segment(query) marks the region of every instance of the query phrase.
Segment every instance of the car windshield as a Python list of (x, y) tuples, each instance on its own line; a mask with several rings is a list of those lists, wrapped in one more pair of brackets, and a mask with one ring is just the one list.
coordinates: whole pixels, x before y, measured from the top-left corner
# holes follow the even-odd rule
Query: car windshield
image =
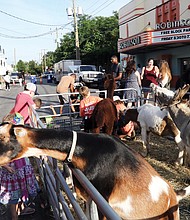
[(96, 67), (94, 66), (81, 66), (80, 69), (82, 71), (96, 71)]
[(18, 76), (18, 73), (11, 73), (11, 76)]

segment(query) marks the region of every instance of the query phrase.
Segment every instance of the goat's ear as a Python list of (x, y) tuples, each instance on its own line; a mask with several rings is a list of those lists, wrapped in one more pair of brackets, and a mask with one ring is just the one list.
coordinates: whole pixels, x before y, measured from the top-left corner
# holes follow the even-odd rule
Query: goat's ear
[(180, 100), (183, 98), (183, 97), (188, 91), (190, 87), (190, 85), (188, 84), (187, 84), (182, 87), (184, 88), (179, 88), (175, 93), (174, 98), (173, 96), (173, 101)]
[(11, 125), (7, 123), (5, 124), (0, 125), (0, 134), (6, 134), (4, 133), (8, 132), (10, 126)]
[(15, 136), (22, 137), (24, 137), (27, 133), (26, 129), (21, 127), (16, 127), (15, 126), (14, 131)]

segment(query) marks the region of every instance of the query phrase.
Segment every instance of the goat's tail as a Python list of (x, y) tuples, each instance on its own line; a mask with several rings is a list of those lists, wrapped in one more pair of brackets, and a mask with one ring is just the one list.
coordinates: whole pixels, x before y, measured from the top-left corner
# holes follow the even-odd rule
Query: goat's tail
[(179, 201), (184, 198), (190, 195), (190, 186), (189, 186), (185, 188), (180, 190), (177, 190), (176, 193), (178, 201)]

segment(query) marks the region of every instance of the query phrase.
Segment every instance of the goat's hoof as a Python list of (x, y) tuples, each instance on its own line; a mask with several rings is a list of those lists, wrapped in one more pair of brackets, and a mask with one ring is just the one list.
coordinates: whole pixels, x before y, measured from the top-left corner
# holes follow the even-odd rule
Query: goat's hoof
[(175, 164), (174, 165), (178, 167), (181, 166), (185, 165), (182, 163), (184, 162), (179, 161), (181, 162), (177, 161), (173, 163)]
[(140, 153), (142, 157), (147, 157), (148, 153), (147, 151), (143, 151), (141, 152)]

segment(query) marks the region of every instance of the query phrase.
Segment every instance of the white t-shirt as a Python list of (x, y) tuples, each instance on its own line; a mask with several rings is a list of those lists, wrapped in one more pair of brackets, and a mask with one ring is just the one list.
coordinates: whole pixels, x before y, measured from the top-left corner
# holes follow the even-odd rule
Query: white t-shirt
[(5, 75), (4, 78), (5, 82), (10, 83), (11, 80), (9, 75)]

